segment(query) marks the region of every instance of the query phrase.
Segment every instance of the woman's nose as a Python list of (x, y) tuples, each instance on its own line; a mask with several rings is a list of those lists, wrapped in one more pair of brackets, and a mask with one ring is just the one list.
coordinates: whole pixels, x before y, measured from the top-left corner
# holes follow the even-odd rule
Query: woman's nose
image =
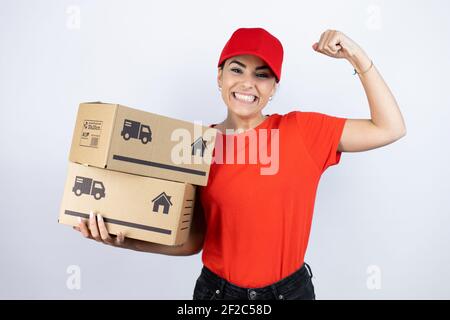
[(244, 77), (242, 79), (242, 86), (246, 88), (253, 88), (255, 85), (255, 80), (251, 74), (246, 74), (248, 75), (244, 75)]

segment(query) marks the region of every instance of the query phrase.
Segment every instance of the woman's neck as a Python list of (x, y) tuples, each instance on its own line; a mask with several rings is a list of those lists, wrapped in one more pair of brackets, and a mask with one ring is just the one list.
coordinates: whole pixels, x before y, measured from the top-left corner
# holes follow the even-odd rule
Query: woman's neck
[(243, 118), (230, 114), (228, 114), (227, 118), (221, 123), (219, 125), (221, 129), (242, 130), (248, 130), (256, 127), (262, 123), (267, 117), (260, 113), (258, 116), (250, 118)]

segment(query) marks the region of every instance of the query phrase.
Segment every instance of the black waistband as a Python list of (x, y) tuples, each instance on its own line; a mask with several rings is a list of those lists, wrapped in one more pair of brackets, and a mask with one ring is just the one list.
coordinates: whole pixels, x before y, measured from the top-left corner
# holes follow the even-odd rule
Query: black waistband
[(255, 289), (261, 291), (268, 291), (272, 290), (272, 287), (280, 288), (295, 280), (300, 279), (306, 278), (308, 276), (312, 277), (311, 269), (307, 263), (303, 263), (301, 267), (297, 270), (291, 274), (284, 278), (272, 284), (262, 287), (251, 288), (247, 287), (242, 287), (230, 282), (223, 278), (218, 275), (205, 266), (203, 266), (201, 273), (207, 279), (211, 281), (215, 284), (224, 285), (224, 284), (231, 288), (235, 290), (242, 290)]

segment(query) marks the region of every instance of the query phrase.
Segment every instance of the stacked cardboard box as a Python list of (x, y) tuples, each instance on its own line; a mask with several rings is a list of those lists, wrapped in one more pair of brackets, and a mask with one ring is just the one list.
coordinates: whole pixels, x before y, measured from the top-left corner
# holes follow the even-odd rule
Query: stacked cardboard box
[(69, 167), (59, 217), (59, 224), (78, 225), (78, 217), (87, 218), (90, 211), (94, 210), (103, 216), (109, 232), (113, 235), (123, 231), (127, 237), (169, 245), (179, 245), (186, 241), (189, 233), (195, 201), (195, 185), (206, 185), (216, 136), (216, 129), (131, 108), (122, 105), (94, 102), (80, 104), (76, 121), (69, 158)]

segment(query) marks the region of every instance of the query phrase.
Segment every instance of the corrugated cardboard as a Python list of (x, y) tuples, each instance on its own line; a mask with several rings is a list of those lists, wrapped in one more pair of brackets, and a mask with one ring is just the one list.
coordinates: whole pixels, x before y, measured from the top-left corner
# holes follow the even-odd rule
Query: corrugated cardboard
[(176, 245), (184, 243), (188, 237), (194, 205), (195, 186), (189, 184), (124, 173), (91, 167), (69, 162), (67, 178), (58, 222), (74, 226), (78, 224), (78, 217), (87, 218), (92, 209), (103, 216), (109, 233), (114, 234), (124, 232), (126, 237), (168, 245)]
[(138, 110), (117, 104), (95, 103), (80, 103), (70, 152), (69, 161), (129, 173), (205, 186), (208, 180), (209, 171), (217, 130), (212, 128), (151, 113)]

